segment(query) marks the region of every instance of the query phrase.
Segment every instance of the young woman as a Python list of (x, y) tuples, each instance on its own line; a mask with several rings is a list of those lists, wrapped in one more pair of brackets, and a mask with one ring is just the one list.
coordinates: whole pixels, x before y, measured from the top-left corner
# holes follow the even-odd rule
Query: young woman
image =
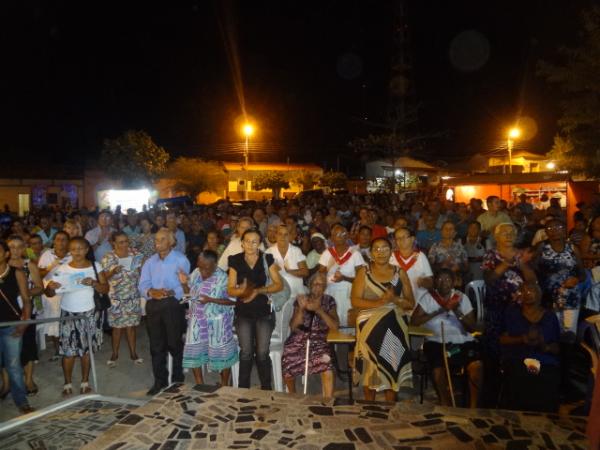
[(321, 374), (322, 396), (326, 398), (333, 398), (334, 380), (331, 347), (327, 342), (327, 335), (330, 330), (337, 330), (339, 322), (334, 298), (324, 293), (327, 283), (326, 275), (318, 272), (309, 279), (309, 295), (298, 295), (294, 305), (294, 312), (290, 321), (291, 333), (284, 345), (282, 361), (282, 370), (284, 379), (289, 392), (296, 393), (295, 379), (305, 373), (306, 344), (307, 338), (310, 338), (309, 359), (309, 374)]
[(244, 388), (249, 388), (252, 365), (255, 358), (262, 390), (268, 390), (272, 389), (272, 371), (269, 348), (271, 336), (275, 323), (275, 315), (270, 306), (268, 298), (268, 294), (279, 292), (283, 287), (278, 268), (274, 261), (272, 255), (267, 255), (259, 250), (262, 240), (260, 233), (253, 227), (244, 232), (240, 239), (243, 252), (229, 256), (228, 261), (229, 270), (228, 279), (228, 295), (237, 298), (235, 314), (235, 323), (240, 349), (240, 357), (238, 386)]
[(225, 246), (219, 242), (219, 235), (217, 231), (213, 230), (208, 231), (206, 241), (203, 250), (210, 250), (215, 252), (219, 258), (220, 258), (225, 248)]
[(100, 293), (108, 293), (109, 287), (103, 274), (100, 265), (96, 263), (96, 274), (90, 261), (86, 258), (90, 245), (82, 236), (70, 239), (69, 250), (72, 260), (58, 267), (46, 287), (45, 294), (50, 297), (54, 297), (58, 293), (62, 293), (61, 306), (61, 318), (80, 316), (78, 320), (60, 321), (60, 334), (59, 353), (63, 358), (62, 363), (64, 379), (63, 396), (68, 396), (72, 394), (72, 374), (76, 357), (81, 359), (82, 379), (79, 392), (83, 394), (92, 392), (89, 383), (90, 359), (89, 352), (90, 346), (96, 351), (102, 342), (102, 324), (101, 315), (95, 311), (94, 290)]
[(136, 329), (140, 322), (142, 313), (141, 306), (141, 300), (138, 286), (143, 259), (143, 255), (131, 250), (128, 235), (122, 231), (112, 232), (110, 239), (113, 250), (104, 255), (101, 262), (103, 274), (109, 285), (109, 294), (111, 305), (107, 312), (109, 324), (112, 328), (112, 355), (106, 364), (111, 368), (115, 367), (119, 352), (122, 330), (125, 329), (131, 359), (134, 363), (139, 365), (143, 363), (143, 359), (138, 356), (136, 350)]

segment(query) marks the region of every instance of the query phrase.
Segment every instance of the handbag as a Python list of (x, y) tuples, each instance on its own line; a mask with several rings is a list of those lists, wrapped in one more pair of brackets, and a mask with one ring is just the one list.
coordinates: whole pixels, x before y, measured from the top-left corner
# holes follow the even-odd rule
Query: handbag
[[(283, 289), (277, 293), (267, 294), (270, 303), (273, 310), (279, 312), (282, 308), (285, 303), (290, 299), (291, 293), (291, 289), (287, 281), (284, 277), (280, 276), (283, 285)], [(272, 280), (271, 279), (265, 254), (264, 252), (262, 256), (263, 260), (263, 264), (265, 269), (266, 279), (267, 280), (266, 285), (270, 285)]]
[[(110, 299), (107, 294), (102, 294), (98, 292), (94, 288), (94, 294), (93, 299), (94, 297), (95, 312), (102, 312), (108, 309), (111, 305)], [(96, 267), (94, 262), (92, 262), (92, 265), (96, 279), (99, 283), (99, 279)]]

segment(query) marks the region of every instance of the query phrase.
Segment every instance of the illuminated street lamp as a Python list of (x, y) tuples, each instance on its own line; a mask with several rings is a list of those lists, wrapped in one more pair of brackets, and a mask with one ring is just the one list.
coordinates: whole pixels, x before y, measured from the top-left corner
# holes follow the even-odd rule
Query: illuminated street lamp
[(509, 174), (512, 174), (512, 152), (514, 141), (515, 139), (519, 138), (521, 134), (521, 130), (518, 128), (514, 127), (509, 130), (508, 135), (508, 158)]
[(242, 127), (242, 133), (245, 137), (244, 160), (245, 179), (244, 180), (244, 200), (248, 200), (248, 169), (249, 147), (249, 141), (250, 137), (254, 134), (254, 126), (249, 123), (245, 123)]

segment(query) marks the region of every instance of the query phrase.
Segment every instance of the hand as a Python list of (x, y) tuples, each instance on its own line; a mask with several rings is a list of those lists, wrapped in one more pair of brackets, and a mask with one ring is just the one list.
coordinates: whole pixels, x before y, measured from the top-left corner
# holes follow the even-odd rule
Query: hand
[(189, 280), (189, 278), (188, 274), (185, 273), (185, 271), (181, 270), (178, 273), (178, 278), (181, 284), (183, 285), (187, 285)]
[(297, 296), (297, 301), (300, 308), (303, 311), (307, 309), (308, 297), (308, 296), (304, 294), (301, 294)]
[(62, 285), (59, 283), (55, 281), (49, 281), (47, 285), (47, 288), (53, 291), (55, 291), (61, 287)]
[(24, 324), (22, 325), (20, 325), (16, 326), (14, 331), (12, 334), (13, 337), (21, 337), (24, 333), (28, 325)]
[(424, 288), (426, 287), (425, 284), (426, 284), (425, 281), (427, 277), (418, 277), (417, 282), (418, 283), (416, 283), (418, 287)]
[(521, 264), (525, 264), (530, 262), (533, 258), (534, 256), (534, 252), (530, 249), (528, 248), (521, 251), (519, 256), (519, 260)]
[(504, 256), (504, 262), (509, 265), (513, 265), (515, 262), (515, 258), (517, 255), (517, 251), (512, 247), (511, 247), (506, 251), (506, 255), (502, 255)]
[(151, 297), (149, 298), (156, 300), (160, 300), (168, 296), (165, 289), (150, 289), (147, 294)]
[(119, 273), (123, 270), (123, 266), (120, 265), (115, 265), (111, 271), (111, 276), (112, 276)]
[(251, 290), (250, 293), (243, 297), (240, 297), (243, 303), (249, 303), (254, 300), (259, 293), (258, 294), (258, 289), (255, 288)]
[(94, 281), (95, 281), (94, 279), (90, 277), (87, 277), (80, 280), (80, 284), (86, 286), (93, 286)]
[(395, 296), (392, 288), (387, 288), (384, 294), (381, 298), (381, 300), (387, 303), (392, 302)]
[(306, 309), (307, 311), (316, 312), (320, 309), (321, 305), (320, 304), (320, 299), (316, 299), (308, 296), (307, 300)]
[(203, 295), (198, 298), (199, 302), (203, 304), (210, 303), (212, 302), (212, 299), (210, 297)]
[(567, 289), (576, 287), (579, 282), (578, 278), (573, 276), (568, 278), (562, 283), (562, 287)]
[(336, 271), (333, 276), (332, 281), (336, 283), (343, 281), (343, 276), (339, 270), (336, 270)]

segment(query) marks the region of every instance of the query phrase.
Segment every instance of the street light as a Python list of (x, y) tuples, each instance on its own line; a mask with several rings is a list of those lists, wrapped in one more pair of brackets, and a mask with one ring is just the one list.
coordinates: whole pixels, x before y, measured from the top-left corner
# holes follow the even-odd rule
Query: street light
[(244, 200), (248, 200), (248, 169), (249, 147), (249, 141), (250, 137), (254, 134), (254, 126), (249, 123), (245, 123), (242, 127), (242, 133), (245, 137), (244, 160), (245, 179), (244, 180)]
[(514, 127), (509, 130), (508, 135), (508, 158), (509, 174), (512, 174), (512, 152), (514, 141), (515, 139), (519, 138), (521, 134), (521, 130), (518, 128)]

